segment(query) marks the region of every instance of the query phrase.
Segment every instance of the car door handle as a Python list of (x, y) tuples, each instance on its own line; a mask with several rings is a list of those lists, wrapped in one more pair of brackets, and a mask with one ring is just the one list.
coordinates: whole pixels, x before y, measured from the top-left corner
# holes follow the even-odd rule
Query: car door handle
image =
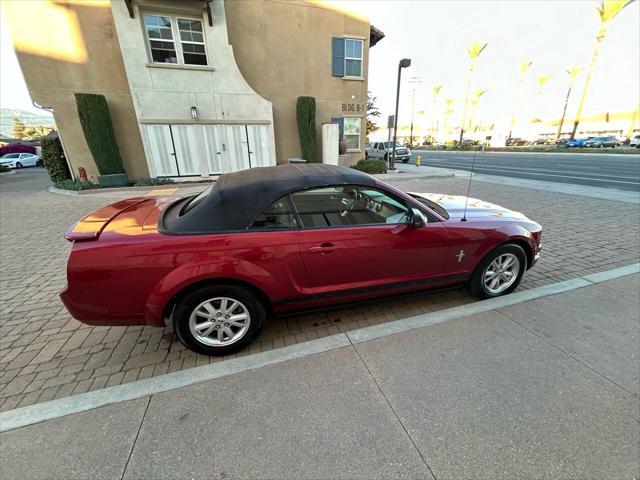
[(319, 246), (310, 247), (309, 250), (310, 253), (330, 253), (334, 251), (339, 249), (339, 247), (331, 243), (324, 243)]

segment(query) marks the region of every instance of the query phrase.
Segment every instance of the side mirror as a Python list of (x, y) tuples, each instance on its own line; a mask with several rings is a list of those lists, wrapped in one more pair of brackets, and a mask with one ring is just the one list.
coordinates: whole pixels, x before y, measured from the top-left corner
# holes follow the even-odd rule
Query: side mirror
[(427, 219), (423, 213), (423, 212), (416, 208), (411, 208), (412, 212), (411, 225), (412, 228), (419, 228), (424, 227), (427, 223)]

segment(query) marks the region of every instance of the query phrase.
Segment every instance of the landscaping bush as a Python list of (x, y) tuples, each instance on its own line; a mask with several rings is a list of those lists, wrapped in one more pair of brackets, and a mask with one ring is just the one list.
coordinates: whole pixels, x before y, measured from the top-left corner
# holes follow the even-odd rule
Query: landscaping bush
[(387, 173), (387, 164), (385, 161), (378, 159), (360, 159), (352, 168), (366, 173), (373, 174), (380, 174)]
[(315, 97), (308, 97), (302, 96), (297, 99), (296, 111), (298, 131), (302, 158), (310, 162), (316, 162), (316, 127), (315, 123), (316, 111)]
[(159, 177), (151, 178), (145, 177), (139, 179), (133, 186), (148, 186), (165, 185), (174, 183), (174, 180), (170, 178)]
[(8, 144), (0, 147), (0, 156), (11, 153), (28, 153), (35, 154), (36, 150), (34, 146), (27, 145), (13, 144)]
[(11, 169), (3, 165), (0, 165), (0, 173), (4, 173), (10, 171)]
[(101, 175), (120, 174), (125, 173), (117, 143), (115, 137), (108, 105), (105, 96), (96, 94), (84, 94), (76, 93), (75, 95), (80, 121), (86, 141), (99, 171)]
[(65, 180), (58, 181), (54, 182), (54, 187), (61, 189), (78, 191), (83, 190), (87, 190), (100, 188), (100, 186), (89, 181), (65, 179)]
[(41, 141), (43, 163), (47, 171), (50, 178), (53, 182), (63, 181), (71, 178), (60, 140), (57, 138), (43, 138)]

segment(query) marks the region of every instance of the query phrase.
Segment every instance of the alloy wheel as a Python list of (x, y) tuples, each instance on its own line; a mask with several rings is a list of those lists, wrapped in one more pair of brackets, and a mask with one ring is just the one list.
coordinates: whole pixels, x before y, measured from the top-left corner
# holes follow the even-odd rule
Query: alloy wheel
[(483, 275), (483, 283), (488, 292), (495, 294), (501, 293), (508, 289), (517, 279), (520, 269), (520, 261), (516, 255), (511, 253), (505, 253), (495, 258), (486, 268)]
[(189, 329), (194, 338), (204, 344), (216, 347), (220, 347), (230, 345), (240, 340), (248, 331), (251, 321), (251, 316), (246, 306), (241, 302), (235, 299), (227, 297), (216, 297), (202, 301), (192, 312), (189, 319)]

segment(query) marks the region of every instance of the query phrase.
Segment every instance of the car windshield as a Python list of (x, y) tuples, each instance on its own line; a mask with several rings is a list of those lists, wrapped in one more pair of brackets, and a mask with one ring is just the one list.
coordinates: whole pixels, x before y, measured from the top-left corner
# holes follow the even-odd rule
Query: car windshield
[(15, 153), (13, 154), (8, 154), (2, 157), (2, 159), (6, 159), (17, 158), (19, 157), (19, 154)]
[[(388, 148), (392, 148), (393, 144), (393, 142), (384, 142), (384, 147), (388, 149)], [(403, 146), (398, 142), (396, 142), (396, 148), (399, 148)]]
[(181, 216), (187, 213), (199, 204), (208, 196), (214, 186), (212, 185), (207, 188), (197, 195), (193, 197), (185, 204), (180, 213)]

